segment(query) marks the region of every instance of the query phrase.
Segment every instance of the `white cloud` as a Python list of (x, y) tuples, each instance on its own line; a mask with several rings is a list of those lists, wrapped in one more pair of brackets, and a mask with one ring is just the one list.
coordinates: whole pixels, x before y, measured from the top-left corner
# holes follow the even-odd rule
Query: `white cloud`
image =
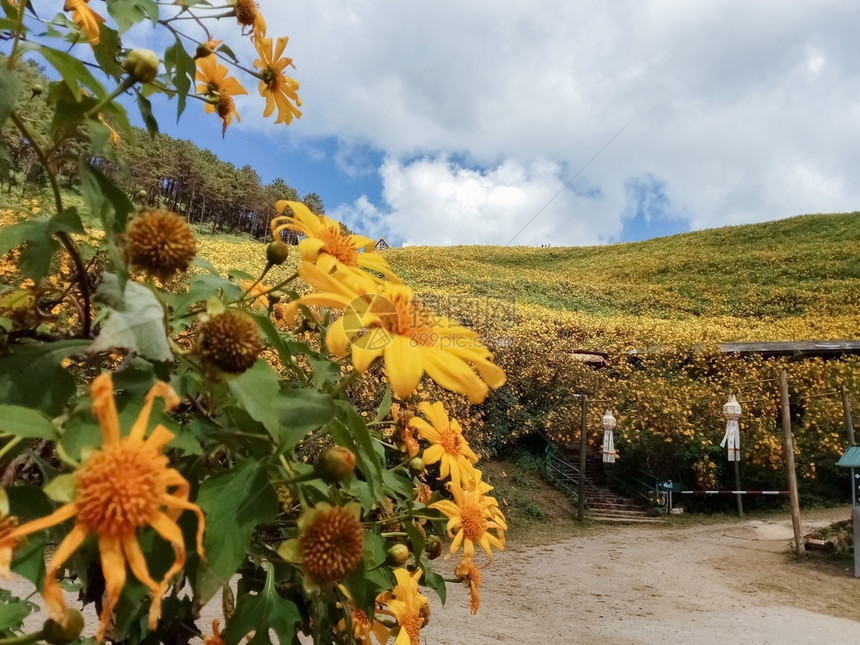
[(860, 154), (860, 78), (856, 65), (856, 40), (860, 19), (854, 0), (804, 1), (686, 0), (569, 1), (563, 0), (391, 2), (380, 0), (319, 0), (313, 3), (260, 2), (273, 34), (288, 31), (306, 112), (290, 137), (334, 137), (343, 145), (342, 165), (352, 147), (371, 146), (387, 158), (380, 170), (384, 203), (343, 205), (342, 213), (374, 210), (373, 226), (414, 243), (504, 243), (627, 123), (631, 124), (583, 173), (575, 184), (599, 190), (599, 197), (579, 197), (568, 189), (515, 240), (524, 243), (587, 243), (611, 240), (619, 234), (629, 213), (628, 181), (651, 176), (664, 183), (668, 208), (698, 228), (860, 207), (860, 184), (854, 180), (853, 167)]

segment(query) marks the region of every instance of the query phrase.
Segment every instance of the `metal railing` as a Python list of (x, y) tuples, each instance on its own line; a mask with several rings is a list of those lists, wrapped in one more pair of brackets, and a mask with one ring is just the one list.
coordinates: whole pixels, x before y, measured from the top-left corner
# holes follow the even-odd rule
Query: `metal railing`
[(559, 451), (554, 444), (549, 443), (545, 451), (545, 466), (547, 477), (553, 481), (557, 487), (561, 489), (569, 496), (573, 499), (578, 499), (579, 493), (579, 481), (580, 472), (578, 467), (563, 458)]

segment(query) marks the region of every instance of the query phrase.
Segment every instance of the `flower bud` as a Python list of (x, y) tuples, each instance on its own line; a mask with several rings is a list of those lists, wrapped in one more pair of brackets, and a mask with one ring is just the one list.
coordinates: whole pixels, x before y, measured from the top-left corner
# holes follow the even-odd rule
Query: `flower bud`
[(31, 91), (33, 97), (40, 95), (44, 92), (44, 87), (40, 84), (34, 84), (36, 85), (32, 86)]
[(425, 463), (421, 457), (415, 457), (410, 460), (408, 466), (410, 473), (414, 476), (418, 476), (422, 474), (425, 470)]
[(149, 49), (140, 48), (131, 51), (128, 55), (123, 65), (123, 69), (127, 72), (134, 81), (144, 83), (151, 82), (157, 76), (159, 68), (159, 60), (157, 54)]
[(51, 645), (65, 645), (78, 639), (84, 627), (84, 618), (80, 611), (69, 608), (65, 627), (52, 619), (44, 621), (42, 631), (44, 640)]
[(442, 552), (442, 540), (436, 535), (427, 536), (425, 543), (425, 550), (430, 560), (438, 558)]
[(282, 265), (287, 260), (289, 253), (289, 246), (283, 241), (276, 240), (269, 243), (266, 250), (267, 262), (271, 265)]
[(405, 565), (405, 564), (409, 558), (410, 553), (408, 547), (403, 544), (397, 544), (388, 549), (386, 557), (386, 562), (391, 566), (397, 567)]
[(325, 482), (329, 484), (345, 480), (353, 474), (356, 464), (356, 458), (354, 453), (343, 446), (334, 445), (325, 450), (314, 465), (315, 473)]

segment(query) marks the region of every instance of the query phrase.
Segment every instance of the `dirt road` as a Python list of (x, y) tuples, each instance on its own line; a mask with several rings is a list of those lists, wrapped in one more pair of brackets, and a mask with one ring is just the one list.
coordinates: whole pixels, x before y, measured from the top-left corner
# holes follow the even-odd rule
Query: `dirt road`
[(585, 535), (551, 545), (511, 550), (498, 556), (493, 566), (485, 570), (481, 609), (476, 616), (469, 615), (466, 590), (451, 585), (446, 608), (430, 595), (436, 618), (422, 631), (428, 645), (481, 645), (493, 643), (639, 645), (668, 644), (725, 645), (808, 645), (812, 643), (860, 643), (860, 580), (845, 568), (791, 560), (786, 555), (793, 532), (787, 519), (698, 525), (595, 527)]

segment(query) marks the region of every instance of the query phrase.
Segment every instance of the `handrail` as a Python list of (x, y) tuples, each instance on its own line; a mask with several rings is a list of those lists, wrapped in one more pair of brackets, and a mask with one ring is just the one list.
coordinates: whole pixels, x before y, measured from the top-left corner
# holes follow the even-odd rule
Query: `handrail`
[(555, 485), (562, 489), (570, 496), (578, 499), (579, 492), (580, 472), (579, 468), (562, 457), (557, 448), (553, 443), (548, 443), (545, 453), (545, 467), (547, 472), (547, 476), (554, 481)]

